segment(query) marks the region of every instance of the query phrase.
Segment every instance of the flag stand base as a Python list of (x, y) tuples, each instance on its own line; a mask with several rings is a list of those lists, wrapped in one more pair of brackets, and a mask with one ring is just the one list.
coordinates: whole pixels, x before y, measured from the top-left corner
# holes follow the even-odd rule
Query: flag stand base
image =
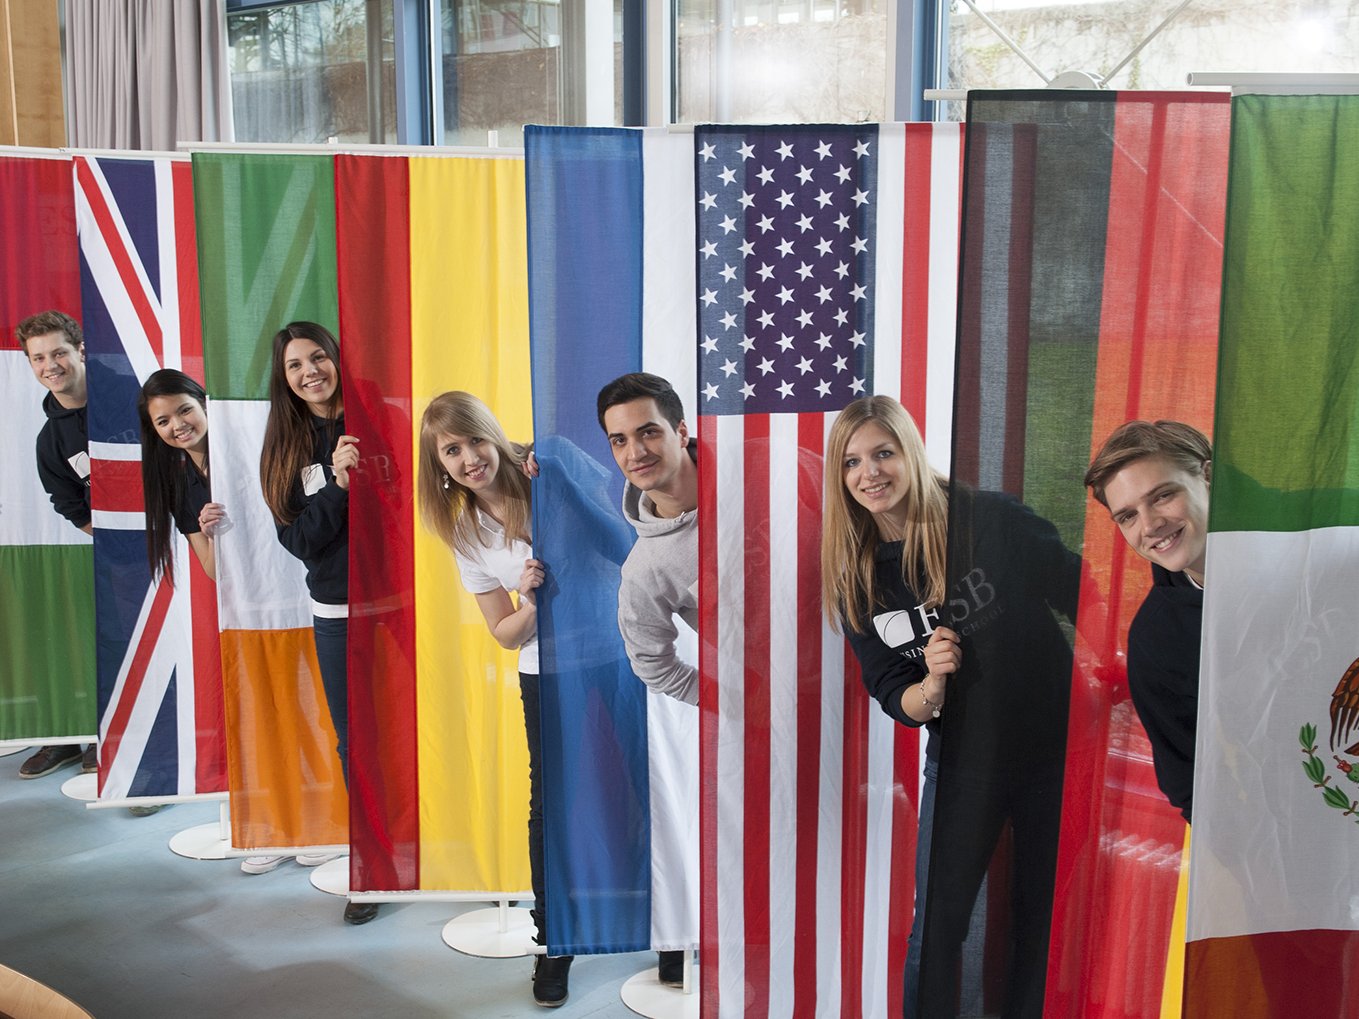
[(76, 775), (62, 784), (61, 791), (66, 797), (79, 801), (89, 802), (97, 799), (98, 780), (95, 773)]
[(344, 897), (349, 895), (350, 858), (347, 854), (313, 868), (310, 877), (311, 884), (317, 889), (328, 894)]
[(444, 943), (455, 950), (468, 955), (487, 958), (514, 958), (529, 955), (534, 945), (534, 924), (529, 910), (525, 908), (509, 908), (507, 900), (502, 900), (496, 907), (473, 910), (453, 918), (443, 927), (442, 936)]
[(184, 858), (199, 860), (224, 860), (230, 847), (230, 834), (228, 805), (225, 801), (220, 804), (219, 821), (191, 827), (177, 833), (168, 841), (171, 851)]
[(30, 749), (27, 745), (10, 745), (0, 744), (0, 757), (4, 757), (11, 756)]
[(633, 1012), (649, 1019), (698, 1019), (700, 1012), (700, 996), (697, 992), (698, 967), (691, 964), (692, 953), (688, 954), (685, 969), (686, 988), (682, 989), (661, 984), (654, 965), (624, 982), (620, 991), (621, 1002)]

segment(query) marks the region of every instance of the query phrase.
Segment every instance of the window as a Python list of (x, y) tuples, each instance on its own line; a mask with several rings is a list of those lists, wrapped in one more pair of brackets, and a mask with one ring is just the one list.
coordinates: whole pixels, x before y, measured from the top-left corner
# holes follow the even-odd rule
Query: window
[(227, 6), (228, 49), (236, 140), (314, 144), (334, 138), (344, 142), (395, 142), (396, 126), (393, 0), (321, 0), (269, 4), (244, 0), (231, 0)]
[(676, 0), (676, 121), (683, 123), (712, 122), (860, 122), (888, 120), (888, 6), (894, 0)]
[[(1349, 70), (1359, 65), (1359, 11), (1347, 0), (1197, 0), (1175, 14), (1182, 0), (976, 0), (977, 7), (1011, 37), (1048, 77), (1070, 70), (1091, 72), (1118, 89), (1184, 89), (1188, 72), (1317, 72)], [(948, 24), (948, 88), (995, 88), (1042, 87), (1046, 82), (961, 0), (943, 0)], [(1130, 59), (1124, 60), (1173, 13), (1173, 19)], [(951, 117), (961, 116), (961, 104), (952, 103)]]
[(564, 4), (557, 0), (526, 0), (522, 2), (487, 2), (483, 0), (439, 0), (443, 142), (447, 144), (485, 145), (491, 131), (500, 145), (522, 145), (522, 127), (525, 123), (616, 125), (623, 122), (623, 0)]

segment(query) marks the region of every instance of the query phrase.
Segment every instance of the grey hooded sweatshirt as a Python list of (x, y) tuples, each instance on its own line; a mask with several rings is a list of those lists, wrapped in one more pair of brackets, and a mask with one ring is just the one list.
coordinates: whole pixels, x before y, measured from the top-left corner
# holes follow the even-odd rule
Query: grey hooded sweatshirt
[(618, 605), (618, 624), (635, 674), (652, 689), (689, 704), (698, 704), (698, 675), (696, 667), (683, 661), (677, 654), (676, 643), (679, 631), (673, 618), (677, 615), (696, 632), (698, 623), (697, 600), (698, 579), (697, 510), (688, 511), (673, 519), (656, 516), (651, 499), (628, 482), (623, 493), (622, 511), (639, 536), (622, 568)]

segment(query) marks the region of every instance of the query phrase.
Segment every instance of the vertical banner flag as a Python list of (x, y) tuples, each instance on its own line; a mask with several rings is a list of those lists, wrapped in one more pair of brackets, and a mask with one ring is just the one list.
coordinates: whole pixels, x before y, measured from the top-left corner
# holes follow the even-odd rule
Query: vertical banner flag
[(671, 380), (692, 426), (697, 416), (694, 364), (692, 139), (658, 130), (528, 127), (525, 131), (535, 450), (543, 471), (534, 486), (534, 554), (547, 564), (548, 583), (539, 598), (546, 880), (551, 907), (547, 921), (548, 950), (556, 955), (689, 948), (698, 942), (698, 714), (694, 707), (649, 690), (633, 675), (617, 627), (619, 569), (635, 537), (620, 511), (622, 480), (594, 411), (601, 386), (623, 373), (645, 370)]
[[(1228, 111), (1222, 96), (1169, 93), (971, 92), (964, 197), (949, 559), (952, 626), (963, 635), (963, 669), (949, 687), (924, 944), (921, 1002), (952, 1000), (956, 959), (965, 934), (977, 946), (964, 969), (964, 1006), (1024, 1015), (1158, 1017), (1171, 949), (1171, 924), (1185, 826), (1156, 788), (1147, 739), (1129, 701), (1122, 653), (1128, 624), (1149, 584), (1149, 569), (1125, 548), (1105, 510), (1087, 497), (1081, 479), (1093, 453), (1116, 426), (1131, 418), (1176, 418), (1206, 429), (1212, 401)], [(968, 914), (983, 881), (987, 895), (984, 925), (968, 933)], [(1013, 938), (1017, 954), (1006, 971), (1007, 938)]]
[(702, 128), (695, 134), (700, 455), (700, 602), (703, 807), (703, 1009), (705, 1016), (890, 1016), (900, 1009), (906, 938), (911, 926), (921, 757), (918, 731), (896, 725), (871, 702), (846, 641), (830, 629), (822, 604), (819, 557), (825, 436), (837, 411), (859, 396), (880, 393), (899, 397), (920, 426), (935, 465), (946, 466), (950, 430), (961, 132), (957, 125), (887, 125), (882, 127)]
[(463, 590), (451, 552), (420, 522), (415, 494), (419, 420), (431, 398), (449, 390), (467, 390), (485, 401), (513, 441), (531, 438), (523, 163), (521, 158), (425, 158), (340, 156), (335, 159), (340, 327), (345, 340), (346, 429), (360, 438), (361, 467), (350, 495), (350, 680), (351, 890), (441, 890), (516, 893), (530, 887), (526, 832), (529, 795), (528, 760), (515, 654), (496, 645), (473, 596)]
[(215, 588), (177, 531), (174, 536), (175, 575), (152, 579), (147, 560), (137, 404), (140, 385), (157, 369), (173, 366), (201, 379), (202, 361), (191, 166), (187, 159), (142, 160), (77, 157), (74, 164), (89, 386), (89, 424), (95, 554), (99, 736), (99, 795), (101, 799), (145, 798), (225, 791), (226, 765)]
[(1359, 363), (1354, 331), (1359, 312), (1354, 270), (1359, 261), (1359, 95), (1236, 95), (1233, 114), (1210, 532), (1206, 567), (1185, 1005), (1185, 1017), (1359, 1016), (1355, 964), (1359, 957), (1359, 554)]
[(214, 501), (223, 503), (234, 527), (216, 539), (219, 618), (233, 846), (242, 849), (344, 844), (348, 841), (347, 805), (334, 734), (320, 681), (303, 565), (282, 548), (260, 487), (259, 464), (267, 415), (272, 336), (288, 322), (307, 319), (337, 330), (333, 164), (332, 157), (194, 153), (193, 169), (206, 383), (210, 401)]
[(47, 420), (42, 408), (47, 391), (37, 380), (14, 332), (20, 321), (41, 311), (59, 310), (81, 320), (81, 297), (70, 159), (0, 157), (0, 333), (0, 393), (9, 412), (0, 439), (0, 624), (0, 740), (71, 741), (70, 737), (90, 737), (96, 732), (94, 595), (91, 539), (56, 512), (37, 475), (36, 437)]

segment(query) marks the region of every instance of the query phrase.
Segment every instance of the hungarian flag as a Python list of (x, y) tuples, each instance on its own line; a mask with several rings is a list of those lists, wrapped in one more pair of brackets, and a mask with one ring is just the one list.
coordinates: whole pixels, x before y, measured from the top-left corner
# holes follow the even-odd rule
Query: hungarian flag
[(152, 578), (147, 561), (137, 402), (140, 386), (158, 368), (173, 367), (203, 377), (191, 166), (187, 159), (102, 159), (78, 157), (74, 161), (77, 222), (80, 242), (85, 338), (89, 361), (89, 423), (95, 553), (98, 689), (100, 714), (99, 797), (106, 800), (222, 792), (227, 785), (215, 587), (176, 530), (173, 575)]
[(521, 893), (530, 886), (527, 846), (529, 786), (527, 748), (515, 653), (498, 647), (473, 596), (463, 589), (451, 551), (420, 522), (416, 494), (419, 421), (431, 398), (450, 390), (467, 390), (485, 401), (513, 441), (532, 438), (522, 158), (417, 158), (345, 155), (335, 158), (338, 287), (347, 430), (360, 438), (361, 463), (350, 491), (350, 619), (349, 624), (351, 889), (367, 891), (465, 891)]
[(333, 327), (337, 321), (334, 241), (335, 223), (332, 159), (326, 156), (196, 154), (192, 156), (205, 371), (212, 452), (213, 498), (224, 505), (234, 527), (216, 538), (219, 620), (233, 847), (245, 850), (347, 844), (345, 789), (315, 655), (310, 604), (303, 566), (281, 546), (259, 483), (259, 463), (268, 411), (267, 398), (272, 336), (286, 323), (303, 318)]
[(0, 157), (0, 336), (0, 393), (7, 411), (0, 442), (0, 594), (0, 739), (38, 742), (92, 738), (96, 728), (93, 549), (91, 539), (55, 511), (38, 477), (35, 452), (37, 435), (47, 420), (41, 405), (47, 390), (37, 381), (14, 332), (19, 322), (32, 314), (55, 309), (81, 319), (81, 294), (70, 159)]
[(1359, 634), (1359, 366), (1354, 324), (1359, 320), (1359, 95), (1237, 95), (1234, 99), (1210, 532), (1206, 565), (1185, 1016), (1359, 1016), (1354, 974), (1359, 951)]
[(956, 124), (852, 127), (702, 128), (695, 136), (701, 439), (700, 564), (704, 866), (703, 1006), (706, 1016), (742, 1015), (753, 1000), (760, 1015), (893, 1015), (900, 1009), (906, 941), (912, 920), (921, 759), (920, 731), (894, 724), (865, 693), (848, 642), (831, 630), (821, 602), (820, 549), (825, 437), (838, 410), (862, 395), (899, 396), (922, 429), (936, 466), (946, 466), (950, 431), (961, 133)]
[(986, 897), (964, 948), (963, 1005), (987, 1012), (1093, 1017), (1159, 1016), (1168, 978), (1172, 1013), (1179, 1006), (1171, 929), (1185, 826), (1155, 786), (1149, 743), (1129, 700), (1123, 654), (1128, 626), (1150, 583), (1149, 568), (1126, 548), (1104, 508), (1086, 495), (1081, 476), (1111, 430), (1131, 418), (1175, 418), (1207, 430), (1213, 399), (1228, 124), (1226, 98), (1198, 93), (970, 92), (960, 279), (958, 361), (952, 470), (949, 618), (962, 636), (963, 670), (951, 682), (944, 727), (923, 959), (926, 1015), (936, 987), (949, 1007), (960, 938), (979, 884)]
[[(621, 514), (622, 479), (595, 413), (596, 394), (604, 384), (623, 373), (646, 370), (671, 380), (692, 426), (698, 412), (694, 385), (693, 140), (659, 130), (528, 127), (525, 131), (535, 450), (543, 471), (534, 484), (534, 554), (547, 564), (548, 583), (539, 597), (546, 880), (551, 906), (547, 920), (548, 952), (576, 954), (689, 948), (698, 942), (698, 713), (694, 707), (648, 690), (631, 670), (617, 625), (618, 574), (636, 536)], [(680, 620), (680, 655), (696, 665), (695, 634)]]

